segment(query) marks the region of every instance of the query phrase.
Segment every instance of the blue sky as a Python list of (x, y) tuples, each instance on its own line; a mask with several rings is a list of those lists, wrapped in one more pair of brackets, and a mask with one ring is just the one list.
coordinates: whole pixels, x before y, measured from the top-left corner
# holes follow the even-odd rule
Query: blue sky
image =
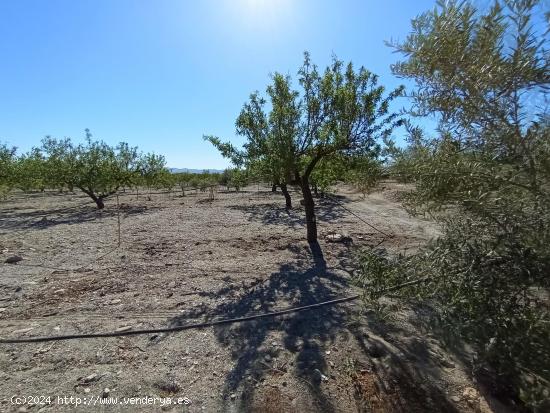
[(391, 75), (389, 66), (399, 58), (383, 41), (392, 39), (404, 39), (410, 28), (410, 19), (433, 6), (435, 2), (426, 0), (332, 0), (209, 0), (195, 1), (173, 0), (1, 0), (0, 8), (0, 139), (26, 152), (46, 135), (82, 140), (85, 128), (90, 128), (95, 137), (113, 144), (123, 140), (145, 151), (154, 151), (165, 155), (169, 166), (195, 168), (222, 168), (228, 165), (209, 144), (202, 140), (202, 134), (214, 134), (237, 143), (241, 140), (235, 136), (234, 123), (242, 105), (253, 90), (265, 90), (271, 72), (277, 71), (294, 75), (302, 61), (304, 50), (310, 51), (314, 62), (321, 66), (327, 64), (333, 54), (367, 68), (380, 75), (381, 82), (390, 88), (403, 82)]

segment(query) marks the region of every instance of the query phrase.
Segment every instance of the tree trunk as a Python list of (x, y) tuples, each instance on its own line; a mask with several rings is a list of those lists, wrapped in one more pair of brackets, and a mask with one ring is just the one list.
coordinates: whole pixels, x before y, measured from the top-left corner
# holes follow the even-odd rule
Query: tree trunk
[(315, 213), (314, 206), (314, 202), (309, 183), (309, 178), (305, 176), (301, 178), (300, 183), (304, 200), (305, 213), (306, 217), (307, 241), (311, 243), (317, 242), (317, 229)]
[(92, 199), (96, 204), (98, 209), (103, 209), (105, 205), (103, 200), (106, 195), (98, 196), (94, 193), (92, 189), (79, 186), (78, 188)]
[(96, 204), (98, 209), (104, 209), (104, 204), (103, 197), (98, 197), (94, 194), (92, 193), (88, 193), (88, 194), (93, 200)]
[(99, 209), (104, 209), (104, 205), (105, 206), (102, 198), (100, 197), (95, 200), (98, 210)]
[(277, 185), (275, 184), (273, 184), (271, 190), (273, 191), (271, 192), (276, 192), (277, 188)]
[(286, 204), (286, 208), (287, 210), (292, 208), (291, 196), (290, 195), (288, 191), (286, 183), (284, 184), (280, 184), (281, 189), (283, 194), (285, 198)]

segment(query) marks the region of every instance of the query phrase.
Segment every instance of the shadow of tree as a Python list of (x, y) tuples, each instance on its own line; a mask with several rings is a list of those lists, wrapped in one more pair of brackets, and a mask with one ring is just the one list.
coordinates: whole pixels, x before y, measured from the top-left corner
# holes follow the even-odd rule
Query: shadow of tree
[[(215, 328), (215, 334), (219, 342), (230, 350), (235, 363), (232, 369), (225, 378), (224, 391), (224, 403), (230, 399), (230, 395), (242, 385), (243, 392), (239, 411), (250, 411), (255, 389), (254, 382), (260, 382), (268, 372), (272, 371), (272, 363), (282, 349), (271, 345), (267, 341), (271, 334), (281, 335), (283, 348), (296, 355), (295, 374), (310, 385), (311, 393), (317, 404), (318, 411), (335, 411), (334, 406), (320, 388), (321, 374), (326, 368), (325, 353), (323, 347), (334, 340), (337, 334), (344, 331), (349, 308), (343, 306), (329, 306), (310, 311), (292, 313), (277, 319), (260, 319), (250, 322)], [(187, 322), (189, 318), (201, 317), (208, 321), (217, 318), (234, 318), (252, 314), (274, 311), (280, 308), (282, 302), (292, 306), (303, 306), (341, 297), (348, 286), (348, 278), (328, 269), (319, 244), (310, 244), (310, 251), (313, 261), (307, 270), (291, 263), (282, 265), (279, 270), (271, 275), (267, 281), (256, 283), (236, 300), (228, 303), (224, 302), (209, 310), (203, 305), (190, 310), (185, 316), (179, 316), (170, 320), (170, 325), (174, 326)], [(216, 292), (203, 294), (214, 298), (231, 295), (239, 295), (240, 286), (230, 286)]]
[[(418, 337), (409, 335), (407, 339), (397, 340), (388, 335), (384, 323), (368, 323), (368, 330), (363, 326), (351, 326), (350, 330), (363, 353), (368, 359), (368, 364), (357, 368), (355, 374), (356, 396), (360, 409), (367, 411), (373, 410), (369, 402), (374, 401), (378, 411), (405, 412), (422, 412), (426, 411), (441, 412), (459, 412), (458, 408), (448, 399), (448, 395), (436, 385), (441, 379), (441, 369), (433, 364), (431, 347), (424, 337)], [(362, 389), (360, 376), (365, 374), (371, 376), (377, 384), (375, 391), (367, 386)], [(377, 336), (378, 332), (384, 336)]]
[[(228, 208), (244, 212), (248, 220), (253, 221), (258, 221), (266, 225), (282, 225), (297, 228), (305, 226), (305, 213), (302, 206), (299, 203), (290, 210), (285, 209), (283, 205), (279, 202), (266, 203), (251, 205), (232, 205)], [(334, 222), (346, 216), (346, 211), (339, 206), (337, 202), (329, 198), (315, 198), (316, 205), (315, 210), (318, 222)], [(342, 203), (347, 201), (344, 197)]]
[[(75, 224), (93, 221), (97, 219), (115, 217), (117, 216), (117, 210), (116, 206), (108, 206), (104, 209), (100, 210), (90, 205), (79, 205), (75, 206), (46, 210), (20, 211), (15, 209), (3, 210), (2, 213), (3, 218), (0, 222), (0, 230), (31, 229), (40, 230), (63, 224)], [(121, 204), (120, 208), (121, 216), (125, 218), (134, 215), (150, 212), (161, 207), (142, 206), (144, 205), (132, 206), (125, 204)]]
[[(322, 385), (323, 376), (328, 370), (325, 350), (339, 338), (352, 339), (357, 345), (382, 389), (376, 394), (356, 394), (358, 408), (371, 397), (375, 399), (384, 397), (387, 409), (397, 412), (423, 412), (428, 405), (430, 411), (458, 412), (442, 390), (435, 385), (441, 376), (432, 367), (417, 372), (415, 363), (428, 363), (428, 348), (424, 341), (415, 339), (404, 343), (383, 340), (377, 333), (383, 334), (383, 324), (373, 325), (361, 317), (359, 321), (353, 308), (348, 305), (335, 305), (317, 308), (312, 311), (295, 312), (276, 318), (266, 318), (216, 327), (214, 333), (220, 345), (229, 350), (234, 363), (224, 379), (223, 394), (223, 411), (258, 411), (257, 386), (270, 374), (285, 373), (292, 369), (292, 375), (306, 384), (316, 412), (331, 412), (339, 410)], [(218, 304), (213, 308), (201, 303), (182, 314), (169, 320), (169, 326), (184, 325), (192, 319), (212, 320), (236, 318), (275, 311), (287, 306), (300, 307), (349, 295), (350, 277), (342, 268), (348, 254), (344, 254), (336, 267), (328, 267), (319, 243), (313, 243), (308, 249), (294, 248), (297, 261), (291, 264), (284, 264), (265, 281), (255, 280), (245, 289), (237, 283), (230, 284), (214, 292), (204, 292), (199, 295), (216, 300)], [(290, 352), (290, 366), (277, 364), (277, 358), (287, 359)], [(237, 406), (230, 396), (238, 390), (241, 394)], [(372, 360), (383, 360), (382, 364), (374, 364)], [(384, 387), (388, 380), (392, 381), (389, 386)]]

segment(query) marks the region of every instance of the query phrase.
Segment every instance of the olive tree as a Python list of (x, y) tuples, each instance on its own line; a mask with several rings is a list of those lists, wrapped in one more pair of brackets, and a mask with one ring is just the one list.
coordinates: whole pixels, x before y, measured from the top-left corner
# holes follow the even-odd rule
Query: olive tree
[(420, 212), (430, 212), (441, 221), (444, 235), (419, 253), (396, 261), (394, 266), (381, 265), (379, 258), (368, 254), (364, 257), (362, 278), (370, 287), (369, 291), (381, 290), (395, 284), (408, 283), (400, 294), (432, 303), (434, 307), (434, 321), (474, 348), (477, 362), (475, 366), (491, 373), (497, 388), (534, 409), (544, 410), (545, 389), (550, 381), (550, 319), (544, 298), (550, 286), (550, 119), (544, 103), (550, 84), (549, 26), (540, 2), (533, 0), (511, 0), (502, 3), (496, 2), (485, 12), (478, 11), (471, 2), (446, 2), (413, 20), (413, 30), (404, 42), (393, 45), (406, 58), (392, 67), (396, 75), (414, 80), (418, 86), (411, 96), (416, 115), (436, 114), (440, 119), (439, 134), (433, 139), (422, 138), (416, 130), (415, 145), (408, 153), (402, 153), (397, 164), (416, 185), (416, 190), (409, 196), (408, 204)]
[(311, 62), (309, 54), (305, 53), (304, 62), (298, 73), (298, 91), (294, 86), (290, 77), (276, 72), (266, 90), (267, 100), (255, 91), (244, 106), (236, 122), (237, 133), (247, 139), (242, 150), (238, 150), (229, 143), (222, 143), (218, 138), (210, 136), (204, 137), (217, 147), (223, 155), (235, 162), (262, 160), (273, 164), (283, 182), (296, 184), (300, 187), (304, 200), (308, 242), (317, 242), (317, 227), (313, 197), (310, 186), (310, 177), (321, 160), (339, 153), (358, 153), (366, 151), (374, 145), (378, 138), (387, 137), (395, 126), (401, 123), (396, 113), (390, 113), (389, 103), (402, 92), (402, 87), (385, 94), (385, 87), (378, 85), (378, 77), (363, 67), (356, 70), (351, 62), (346, 65), (335, 57), (329, 66), (322, 72)]

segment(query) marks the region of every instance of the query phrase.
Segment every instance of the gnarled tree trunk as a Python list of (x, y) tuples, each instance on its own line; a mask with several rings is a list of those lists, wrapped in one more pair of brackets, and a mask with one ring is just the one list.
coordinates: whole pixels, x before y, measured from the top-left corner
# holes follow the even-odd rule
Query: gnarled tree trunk
[(286, 204), (286, 209), (291, 209), (292, 207), (291, 197), (288, 191), (286, 183), (279, 185), (285, 198)]
[(105, 205), (104, 204), (103, 199), (102, 197), (98, 197), (95, 201), (98, 209), (104, 209)]
[(103, 197), (99, 196), (99, 197), (94, 194), (95, 193), (89, 192), (88, 194), (96, 204), (98, 209), (104, 209), (105, 205), (104, 204)]
[(109, 191), (110, 192), (103, 193), (100, 195), (96, 195), (92, 189), (88, 188), (81, 187), (79, 186), (78, 188), (92, 199), (96, 204), (98, 209), (104, 209), (105, 206), (104, 201), (105, 198), (116, 193), (118, 191), (118, 187), (113, 190)]
[(307, 175), (300, 178), (300, 184), (304, 200), (305, 213), (306, 217), (307, 240), (311, 243), (317, 242), (317, 229), (315, 212), (314, 207), (314, 202), (309, 183), (309, 178)]

